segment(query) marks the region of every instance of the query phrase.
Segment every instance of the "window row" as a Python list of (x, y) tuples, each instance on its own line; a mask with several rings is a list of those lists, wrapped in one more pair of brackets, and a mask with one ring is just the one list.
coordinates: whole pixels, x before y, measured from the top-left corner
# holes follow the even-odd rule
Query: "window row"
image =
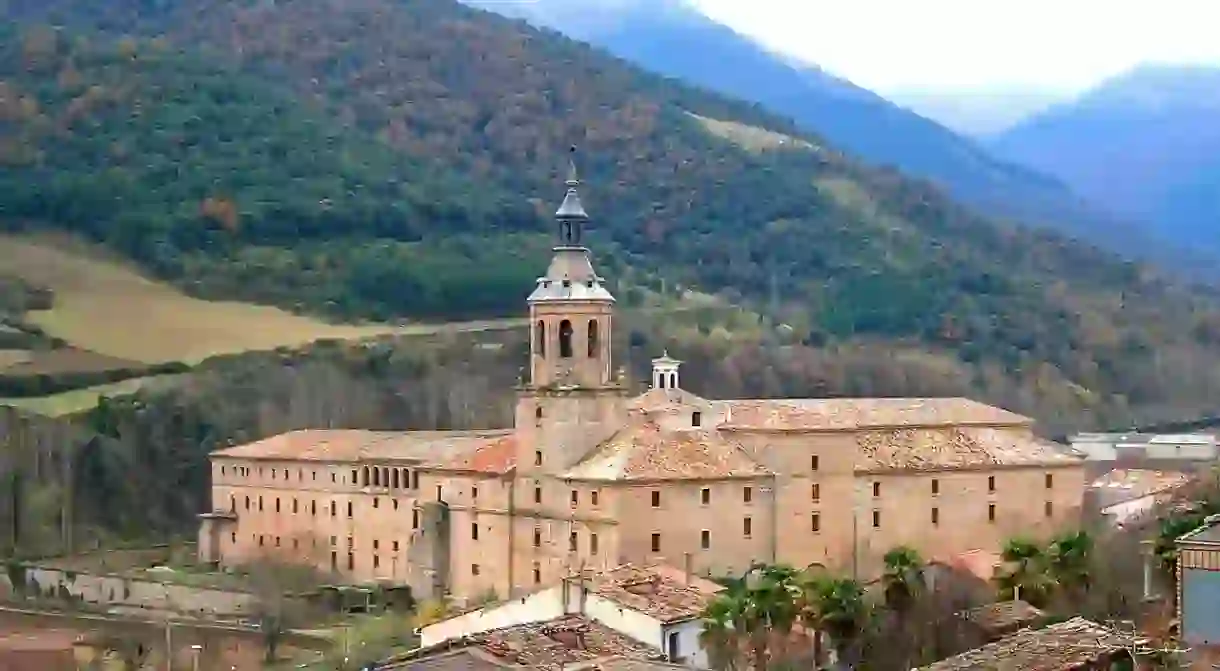
[[(931, 494), (936, 495), (940, 493), (940, 483), (939, 479), (934, 478), (930, 480)], [(997, 492), (996, 476), (992, 475), (988, 477), (988, 492), (993, 493)], [(1054, 481), (1053, 474), (1048, 473), (1044, 475), (1044, 489), (1052, 489)], [(873, 497), (881, 497), (881, 482), (872, 482), (872, 493)], [(817, 485), (814, 485), (815, 499), (817, 498)]]
[[(596, 556), (599, 552), (599, 538), (597, 532), (589, 532), (589, 553)], [(577, 552), (579, 548), (579, 532), (573, 531), (569, 533), (568, 546), (569, 552)], [(535, 527), (533, 533), (533, 547), (541, 549), (543, 541), (541, 528)], [(477, 525), (472, 525), (472, 534), (477, 541)]]
[(381, 487), (395, 489), (419, 489), (419, 472), (407, 468), (366, 466), (359, 469), (352, 469), (352, 481), (358, 483), (362, 487)]
[[(700, 490), (700, 503), (703, 505), (709, 505), (712, 501), (712, 491), (710, 487), (705, 487)], [(662, 498), (660, 490), (651, 490), (651, 506), (655, 508), (661, 507)], [(753, 499), (753, 488), (745, 485), (742, 489), (742, 502), (747, 503), (751, 503)]]
[[(272, 512), (279, 513), (285, 512), (290, 509), (291, 514), (300, 514), (307, 510), (309, 515), (318, 516), (318, 504), (316, 500), (310, 500), (307, 506), (303, 506), (298, 498), (292, 498), (290, 507), (286, 505), (280, 497), (273, 497)], [(260, 512), (265, 512), (263, 495), (253, 497), (247, 495), (243, 497), (244, 511), (256, 510)], [(329, 517), (336, 517), (338, 513), (338, 504), (332, 500), (329, 504)], [(354, 505), (353, 501), (346, 501), (346, 517), (350, 518), (354, 517)], [(235, 495), (230, 495), (230, 512), (237, 512), (237, 500)], [(379, 509), (381, 497), (373, 497), (371, 508)], [(400, 506), (400, 501), (391, 497), (390, 500), (393, 510), (398, 510)], [(326, 508), (327, 504), (323, 503), (323, 514), (327, 514)]]

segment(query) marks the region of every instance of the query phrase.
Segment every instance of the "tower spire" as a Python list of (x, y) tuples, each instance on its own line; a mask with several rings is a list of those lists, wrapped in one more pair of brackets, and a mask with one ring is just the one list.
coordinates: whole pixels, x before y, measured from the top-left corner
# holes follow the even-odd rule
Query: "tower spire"
[(566, 190), (565, 196), (555, 215), (558, 226), (558, 245), (562, 247), (580, 247), (584, 224), (589, 218), (582, 205), (577, 189), (580, 184), (575, 163), (575, 156), (576, 148), (574, 144), (570, 148), (569, 167), (568, 176), (565, 182)]

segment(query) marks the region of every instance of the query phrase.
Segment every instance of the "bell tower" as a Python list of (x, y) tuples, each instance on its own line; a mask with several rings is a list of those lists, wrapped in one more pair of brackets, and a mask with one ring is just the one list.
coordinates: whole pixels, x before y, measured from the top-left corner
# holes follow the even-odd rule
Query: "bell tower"
[(612, 383), (612, 362), (613, 308), (615, 300), (593, 268), (590, 251), (582, 245), (583, 231), (589, 220), (576, 189), (580, 185), (573, 160), (570, 164), (564, 199), (556, 213), (557, 241), (549, 267), (528, 299), (531, 327), (530, 385), (541, 388), (565, 386), (587, 388), (603, 387)]
[(518, 454), (518, 472), (557, 473), (571, 466), (622, 425), (626, 388), (613, 369), (614, 298), (594, 269), (589, 249), (583, 246), (584, 230), (590, 219), (581, 202), (573, 146), (564, 199), (555, 214), (556, 242), (549, 266), (529, 296), (530, 348), (528, 377), (520, 386), (516, 422), (520, 450), (529, 454)]

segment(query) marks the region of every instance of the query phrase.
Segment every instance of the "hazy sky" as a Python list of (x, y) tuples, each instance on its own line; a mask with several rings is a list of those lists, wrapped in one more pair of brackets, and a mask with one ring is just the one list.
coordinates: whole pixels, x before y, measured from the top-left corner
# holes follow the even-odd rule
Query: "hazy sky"
[(1220, 63), (1220, 0), (692, 0), (709, 16), (784, 52), (818, 64), (865, 87), (882, 92), (916, 89), (954, 90), (1017, 86), (1051, 90), (1077, 91), (1141, 62)]

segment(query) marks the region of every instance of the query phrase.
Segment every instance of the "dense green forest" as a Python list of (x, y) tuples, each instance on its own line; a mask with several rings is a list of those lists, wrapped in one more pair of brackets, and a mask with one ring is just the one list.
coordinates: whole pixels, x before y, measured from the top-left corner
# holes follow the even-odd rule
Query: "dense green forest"
[[(642, 72), (587, 46), (445, 0), (282, 0), (271, 2), (180, 0), (7, 0), (0, 44), (0, 221), (5, 227), (67, 231), (100, 242), (196, 295), (251, 300), (356, 320), (516, 314), (544, 262), (568, 146), (577, 143), (597, 262), (626, 307), (659, 306), (627, 337), (636, 364), (668, 344), (688, 360), (692, 388), (710, 395), (970, 395), (1037, 416), (1050, 431), (1216, 414), (1210, 392), (1220, 374), (1220, 314), (1216, 297), (1054, 234), (999, 224), (951, 202), (932, 185), (856, 162), (767, 112)], [(438, 410), (407, 412), (396, 406), (407, 384), (422, 406), (501, 407), (521, 358), (515, 341), (494, 352), (494, 375), (465, 366), (471, 346), (425, 354), (403, 344), (337, 361), (312, 352), (317, 379), (271, 354), (251, 355), (198, 369), (183, 386), (103, 403), (81, 426), (123, 447), (115, 458), (79, 470), (138, 483), (114, 505), (175, 521), (198, 508), (205, 450), (309, 422), (409, 426), (463, 424)], [(325, 386), (334, 369), (352, 382), (351, 416), (275, 410), (283, 398)], [(712, 132), (700, 118), (762, 128), (797, 139), (780, 148), (749, 147)], [(689, 302), (689, 288), (722, 307), (684, 319), (666, 313)], [(439, 388), (418, 381), (434, 370), (458, 376)], [(503, 420), (492, 410), (462, 421)]]

